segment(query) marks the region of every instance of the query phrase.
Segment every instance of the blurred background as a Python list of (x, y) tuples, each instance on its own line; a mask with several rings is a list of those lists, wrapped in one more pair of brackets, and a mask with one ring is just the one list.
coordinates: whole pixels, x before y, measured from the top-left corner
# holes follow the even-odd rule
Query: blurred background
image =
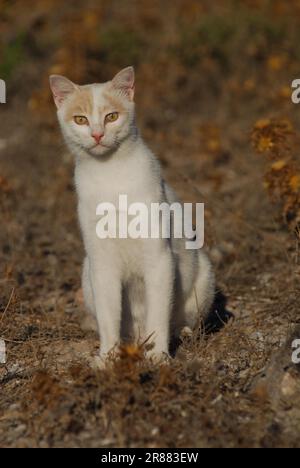
[[(159, 107), (152, 119), (146, 119), (147, 128), (160, 124), (159, 117), (169, 123), (172, 119), (189, 118), (190, 114), (196, 113), (203, 118), (222, 118), (226, 112), (248, 118), (271, 107), (281, 109), (290, 94), (290, 81), (298, 73), (299, 9), (299, 2), (295, 0), (287, 2), (276, 0), (219, 1), (217, 5), (208, 1), (176, 0), (171, 2), (126, 0), (105, 2), (89, 0), (85, 2), (73, 1), (63, 4), (56, 0), (28, 1), (1, 0), (0, 77), (7, 80), (11, 104), (16, 94), (28, 97), (28, 108), (30, 112), (43, 112), (43, 122), (50, 120), (53, 114), (50, 104), (48, 77), (50, 73), (65, 74), (78, 83), (108, 80), (119, 69), (132, 63), (137, 71), (138, 98), (143, 111), (149, 107), (151, 112)], [(189, 112), (182, 116), (182, 109), (188, 107)], [(245, 106), (239, 105), (242, 99)]]
[[(291, 102), (291, 82), (300, 76), (300, 2), (296, 0), (230, 0), (214, 2), (206, 0), (91, 0), (62, 2), (58, 0), (0, 0), (0, 77), (7, 83), (7, 103), (0, 106), (0, 336), (6, 340), (8, 361), (6, 367), (0, 365), (0, 444), (4, 446), (183, 446), (300, 446), (299, 374), (290, 365), (289, 338), (299, 320), (299, 207), (300, 201), (299, 108)], [(206, 202), (206, 246), (216, 269), (219, 293), (224, 295), (214, 310), (218, 332), (200, 340), (184, 341), (180, 353), (188, 357), (189, 366), (179, 355), (168, 369), (153, 369), (143, 362), (135, 369), (126, 350), (122, 355), (121, 367), (102, 378), (90, 370), (87, 361), (98, 349), (98, 336), (81, 328), (80, 275), (83, 252), (76, 216), (76, 198), (73, 185), (73, 162), (62, 141), (48, 83), (49, 74), (61, 74), (80, 84), (107, 81), (122, 68), (133, 64), (136, 71), (136, 95), (138, 122), (146, 141), (160, 159), (165, 175), (184, 201)], [(266, 369), (264, 380), (259, 377), (262, 369)]]

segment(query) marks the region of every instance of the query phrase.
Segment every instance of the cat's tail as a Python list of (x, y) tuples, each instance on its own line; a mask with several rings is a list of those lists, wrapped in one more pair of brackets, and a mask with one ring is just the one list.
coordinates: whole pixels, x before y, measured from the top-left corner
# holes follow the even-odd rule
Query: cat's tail
[(195, 283), (190, 295), (185, 304), (185, 316), (187, 325), (191, 330), (201, 321), (205, 321), (211, 309), (215, 295), (215, 277), (211, 263), (208, 257), (204, 252), (200, 251), (198, 258), (198, 272)]

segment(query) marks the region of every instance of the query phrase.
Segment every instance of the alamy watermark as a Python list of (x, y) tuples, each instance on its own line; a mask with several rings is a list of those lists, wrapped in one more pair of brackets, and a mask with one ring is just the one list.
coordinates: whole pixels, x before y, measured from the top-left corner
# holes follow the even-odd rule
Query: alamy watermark
[(0, 340), (0, 364), (5, 364), (6, 362), (6, 348), (5, 341), (1, 339)]
[(4, 80), (0, 79), (0, 104), (5, 104), (6, 102), (6, 84)]
[(299, 104), (300, 102), (300, 79), (294, 79), (291, 86), (294, 90), (292, 93), (291, 99), (294, 104)]
[(296, 350), (292, 353), (292, 360), (293, 364), (300, 364), (300, 339), (295, 339), (292, 344), (292, 348)]
[[(96, 231), (98, 238), (103, 239), (125, 239), (129, 238), (134, 239), (155, 239), (162, 238), (166, 239), (175, 238), (175, 239), (184, 238), (186, 249), (193, 250), (202, 248), (204, 244), (204, 203), (183, 203), (175, 202), (171, 204), (167, 203), (153, 203), (147, 204), (139, 202), (128, 204), (128, 196), (120, 193), (119, 197), (118, 206), (108, 202), (100, 203), (97, 208), (96, 215), (101, 217), (96, 226)], [(193, 225), (193, 212), (194, 214), (195, 223)]]

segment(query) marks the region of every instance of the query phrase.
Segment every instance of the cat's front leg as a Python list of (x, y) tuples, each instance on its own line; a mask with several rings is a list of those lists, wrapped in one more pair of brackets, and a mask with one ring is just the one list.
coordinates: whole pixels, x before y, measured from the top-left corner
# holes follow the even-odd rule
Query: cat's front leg
[(114, 265), (113, 258), (108, 258), (105, 254), (100, 257), (98, 256), (91, 261), (91, 280), (97, 319), (100, 337), (100, 356), (103, 360), (107, 357), (108, 353), (114, 349), (120, 342), (121, 316), (121, 287), (120, 270)]
[(147, 254), (145, 265), (145, 277), (146, 299), (147, 312), (146, 319), (146, 337), (152, 336), (150, 342), (154, 342), (154, 346), (150, 352), (151, 357), (158, 359), (170, 356), (169, 355), (170, 323), (174, 290), (174, 263), (171, 251), (168, 245), (162, 244), (162, 241), (152, 241), (152, 252)]

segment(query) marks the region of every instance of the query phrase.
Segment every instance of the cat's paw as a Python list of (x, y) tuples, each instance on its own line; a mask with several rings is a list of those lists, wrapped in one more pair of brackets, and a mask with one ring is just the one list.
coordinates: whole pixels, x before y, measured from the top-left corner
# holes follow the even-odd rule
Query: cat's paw
[(152, 364), (158, 365), (170, 362), (171, 358), (172, 359), (168, 352), (162, 351), (158, 351), (152, 350), (147, 353), (147, 357), (154, 363)]
[(90, 359), (89, 363), (91, 368), (95, 371), (104, 370), (106, 367), (107, 363), (107, 359), (103, 356), (94, 356)]
[(96, 318), (90, 314), (88, 314), (83, 317), (81, 321), (81, 326), (82, 330), (87, 331), (92, 331), (97, 332), (98, 330), (97, 321), (96, 323)]
[(90, 363), (91, 367), (95, 370), (102, 370), (107, 369), (109, 365), (111, 366), (120, 358), (114, 349), (108, 352), (100, 352), (100, 355), (92, 357)]
[(184, 327), (183, 327), (180, 333), (180, 337), (184, 339), (185, 338), (191, 338), (193, 334), (193, 332), (191, 328), (187, 326), (186, 326)]

